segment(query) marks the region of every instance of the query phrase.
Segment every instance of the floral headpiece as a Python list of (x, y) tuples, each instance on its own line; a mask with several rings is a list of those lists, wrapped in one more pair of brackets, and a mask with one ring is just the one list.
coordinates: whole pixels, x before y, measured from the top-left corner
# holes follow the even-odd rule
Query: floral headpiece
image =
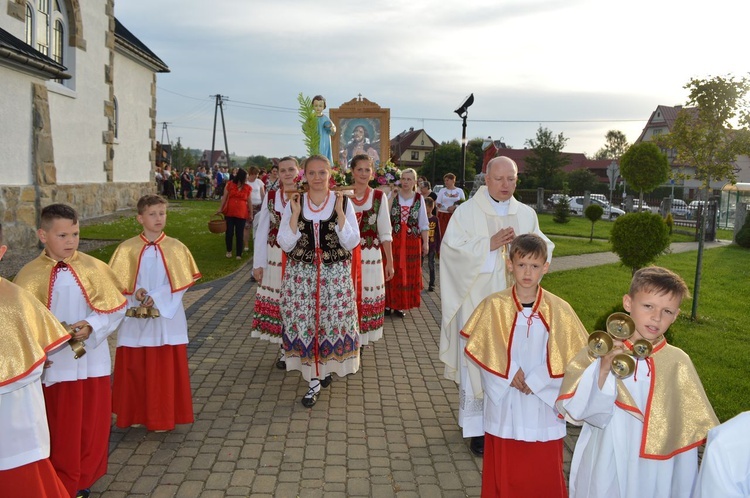
[(369, 187), (375, 188), (379, 186), (389, 185), (400, 185), (401, 171), (398, 169), (395, 164), (389, 161), (384, 164), (382, 162), (374, 171), (375, 178), (369, 181)]
[[(333, 189), (338, 186), (346, 186), (352, 184), (347, 179), (347, 175), (341, 172), (337, 166), (331, 169), (331, 175), (329, 181), (329, 188)], [(294, 184), (297, 191), (307, 192), (308, 188), (308, 183), (306, 178), (304, 175), (304, 170), (300, 170), (295, 179)]]

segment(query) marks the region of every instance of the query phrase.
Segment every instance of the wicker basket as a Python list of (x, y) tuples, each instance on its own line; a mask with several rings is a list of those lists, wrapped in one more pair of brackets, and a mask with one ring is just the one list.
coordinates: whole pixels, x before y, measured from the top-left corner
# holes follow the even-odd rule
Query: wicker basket
[(213, 215), (208, 223), (208, 228), (211, 233), (225, 233), (227, 229), (226, 221), (222, 214), (217, 214)]

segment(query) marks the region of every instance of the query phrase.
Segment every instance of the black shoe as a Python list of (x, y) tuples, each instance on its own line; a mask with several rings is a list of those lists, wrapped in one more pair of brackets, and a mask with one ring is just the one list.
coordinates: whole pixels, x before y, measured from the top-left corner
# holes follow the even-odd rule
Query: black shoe
[(332, 377), (330, 374), (323, 379), (321, 381), (321, 385), (323, 388), (327, 388), (332, 382)]
[(285, 370), (286, 368), (285, 358), (283, 355), (283, 351), (279, 353), (279, 357), (277, 359), (275, 363), (275, 367), (278, 369)]
[[(318, 388), (317, 392), (313, 386), (308, 391), (303, 397), (301, 401), (303, 405), (307, 408), (311, 408), (316, 404), (320, 391)], [(320, 383), (319, 381), (317, 387), (319, 387)]]
[(429, 286), (428, 288), (428, 292), (434, 292), (434, 286)]
[(76, 498), (89, 498), (90, 494), (90, 489), (84, 489), (76, 492)]
[(390, 316), (392, 312), (393, 311), (389, 308), (385, 308), (384, 312), (384, 316)]
[(394, 315), (400, 318), (404, 318), (405, 316), (405, 312), (401, 310), (394, 310)]
[(471, 452), (476, 456), (482, 457), (484, 452), (484, 436), (477, 436), (471, 438), (470, 447)]

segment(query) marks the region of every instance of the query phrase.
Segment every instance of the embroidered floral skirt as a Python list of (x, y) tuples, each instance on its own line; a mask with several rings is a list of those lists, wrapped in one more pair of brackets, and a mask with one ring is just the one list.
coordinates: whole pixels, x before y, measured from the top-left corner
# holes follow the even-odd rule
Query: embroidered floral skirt
[(362, 278), (361, 301), (360, 305), (361, 311), (360, 334), (361, 345), (366, 345), (381, 338), (383, 334), (384, 311), (385, 305), (385, 289), (384, 262), (381, 247), (362, 247), (361, 252), (361, 266)]
[[(322, 378), (332, 373), (342, 376), (356, 372), (359, 368), (359, 352), (360, 342), (356, 304), (356, 296), (353, 285), (350, 262), (346, 261), (327, 265), (320, 265), (319, 282), (316, 265), (288, 259), (281, 291), (281, 311), (283, 326), (283, 347), (286, 353), (286, 370), (300, 370), (304, 379)], [(318, 326), (316, 335), (316, 296), (319, 297), (317, 320)]]
[(282, 343), (282, 322), (280, 308), (280, 291), (282, 279), (282, 250), (278, 247), (269, 245), (267, 249), (267, 257), (268, 263), (263, 273), (263, 278), (257, 289), (254, 306), (254, 313), (251, 333), (252, 337), (267, 340), (273, 343)]

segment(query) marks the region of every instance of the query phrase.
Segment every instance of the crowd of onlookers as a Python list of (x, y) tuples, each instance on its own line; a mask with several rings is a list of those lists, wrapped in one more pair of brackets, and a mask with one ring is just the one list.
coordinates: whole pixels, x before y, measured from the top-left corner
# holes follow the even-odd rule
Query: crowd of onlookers
[[(239, 168), (234, 168), (230, 171), (229, 167), (216, 165), (210, 169), (204, 165), (196, 168), (185, 167), (181, 172), (170, 165), (165, 166), (156, 168), (155, 179), (158, 193), (170, 199), (200, 199), (205, 200), (212, 199), (217, 200), (221, 199), (226, 184), (233, 180)], [(278, 169), (275, 165), (267, 170), (260, 168), (258, 177), (263, 183), (268, 191), (278, 187)]]

